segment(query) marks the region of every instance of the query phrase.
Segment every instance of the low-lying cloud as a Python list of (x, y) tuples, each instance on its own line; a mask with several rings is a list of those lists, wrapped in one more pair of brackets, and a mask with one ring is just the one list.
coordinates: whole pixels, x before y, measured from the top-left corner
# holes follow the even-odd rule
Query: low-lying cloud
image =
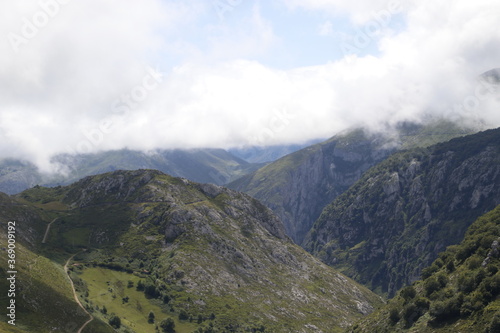
[[(389, 2), (357, 1), (355, 6), (348, 6), (342, 1), (285, 1), (287, 10), (321, 12), (333, 19), (339, 15), (350, 15), (353, 24), (352, 39), (346, 41), (345, 57), (320, 65), (290, 69), (271, 68), (258, 60), (261, 54), (273, 54), (273, 43), (279, 44), (280, 36), (273, 29), (273, 21), (262, 14), (259, 3), (235, 8), (221, 19), (213, 7), (200, 1), (172, 1), (146, 0), (139, 3), (114, 0), (96, 1), (46, 0), (29, 4), (14, 2), (3, 3), (0, 18), (0, 101), (0, 156), (24, 159), (35, 163), (47, 172), (52, 169), (50, 158), (59, 153), (83, 153), (125, 148), (141, 150), (166, 148), (223, 147), (295, 143), (332, 135), (350, 126), (365, 125), (375, 128), (405, 120), (417, 121), (429, 115), (479, 122), (488, 127), (500, 126), (499, 89), (478, 79), (481, 73), (500, 66), (500, 30), (496, 29), (500, 16), (500, 3), (493, 1), (402, 1), (394, 19), (404, 22), (404, 28), (394, 29), (374, 14), (389, 12)], [(370, 44), (376, 46), (377, 52), (371, 56), (356, 52)], [(245, 26), (230, 21), (233, 14), (243, 16)], [(228, 25), (235, 24), (233, 36)]]

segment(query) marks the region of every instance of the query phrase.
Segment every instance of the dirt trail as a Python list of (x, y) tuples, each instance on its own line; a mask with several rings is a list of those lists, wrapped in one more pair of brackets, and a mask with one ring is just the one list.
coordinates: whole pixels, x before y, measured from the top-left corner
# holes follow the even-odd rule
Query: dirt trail
[(50, 222), (47, 226), (42, 242), (42, 243), (46, 243), (46, 242), (52, 223), (53, 223), (59, 218), (56, 218)]
[(84, 323), (77, 332), (77, 333), (81, 333), (86, 326), (94, 319), (93, 317), (82, 304), (79, 299), (75, 289), (74, 284), (68, 272), (68, 266), (71, 260), (79, 253), (86, 250), (83, 250), (79, 252), (72, 255), (67, 261), (64, 266), (64, 269), (68, 277), (72, 287), (73, 295), (75, 300), (83, 310), (89, 317), (89, 320)]

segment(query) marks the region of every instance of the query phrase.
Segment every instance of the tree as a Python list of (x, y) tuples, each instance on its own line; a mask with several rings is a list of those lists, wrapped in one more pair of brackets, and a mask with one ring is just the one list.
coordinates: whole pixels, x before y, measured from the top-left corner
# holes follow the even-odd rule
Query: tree
[(144, 291), (145, 286), (142, 280), (139, 280), (137, 284), (136, 289), (138, 291)]
[(166, 333), (174, 333), (175, 331), (175, 323), (172, 318), (167, 318), (160, 323), (160, 327), (161, 327), (163, 332)]
[(144, 290), (144, 292), (147, 298), (154, 298), (158, 297), (158, 293), (157, 288), (153, 285), (147, 285)]
[(155, 320), (155, 315), (153, 311), (150, 311), (148, 317), (148, 323), (153, 324)]
[(389, 316), (390, 322), (394, 324), (400, 321), (400, 317), (398, 309), (394, 308), (391, 308)]
[(412, 286), (407, 286), (401, 290), (400, 295), (402, 297), (406, 300), (404, 301), (408, 301), (412, 299), (416, 296), (416, 291), (414, 287)]
[(180, 312), (178, 318), (179, 316), (179, 320), (185, 320), (189, 319), (189, 316), (187, 312), (183, 309)]
[(500, 317), (497, 315), (495, 315), (492, 321), (489, 326), (488, 332), (491, 333), (496, 333), (500, 332)]
[(112, 316), (109, 320), (109, 324), (113, 327), (117, 329), (121, 327), (121, 321), (119, 317), (115, 315), (116, 316)]

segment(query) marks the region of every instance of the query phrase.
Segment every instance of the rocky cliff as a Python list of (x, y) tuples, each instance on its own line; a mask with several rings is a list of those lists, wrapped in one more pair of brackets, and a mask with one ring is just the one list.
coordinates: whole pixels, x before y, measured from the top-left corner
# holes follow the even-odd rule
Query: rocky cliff
[(398, 153), (371, 169), (351, 188), (325, 209), (306, 238), (305, 247), (325, 262), (380, 293), (392, 296), (401, 287), (418, 279), (422, 269), (431, 263), (446, 246), (460, 242), (467, 228), (476, 218), (500, 204), (500, 128), (453, 140), (424, 149), (416, 149)]
[(247, 193), (263, 202), (277, 214), (283, 221), (287, 233), (296, 243), (300, 244), (314, 222), (319, 216), (323, 208), (335, 198), (349, 188), (368, 169), (388, 156), (394, 150), (390, 146), (386, 147), (380, 136), (370, 137), (361, 130), (357, 130), (348, 134), (333, 138), (321, 144), (317, 144), (286, 156), (267, 166), (228, 185), (230, 187)]
[(384, 159), (397, 150), (418, 146), (426, 146), (472, 132), (453, 123), (442, 121), (435, 121), (427, 124), (402, 123), (395, 129), (389, 129), (384, 133), (373, 134), (361, 129), (351, 130), (340, 134), (322, 143), (314, 145), (284, 157), (262, 168), (257, 171), (229, 184), (228, 187), (247, 193), (261, 201), (270, 208), (282, 219), (287, 233), (297, 244), (301, 244), (305, 236), (321, 213), (324, 207), (345, 191), (359, 179), (364, 172)]

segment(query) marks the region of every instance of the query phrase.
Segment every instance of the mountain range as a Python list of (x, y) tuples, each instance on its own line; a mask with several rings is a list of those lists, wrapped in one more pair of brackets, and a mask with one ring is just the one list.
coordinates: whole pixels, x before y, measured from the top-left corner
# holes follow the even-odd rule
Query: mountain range
[(364, 129), (352, 129), (337, 135), (326, 141), (311, 146), (290, 154), (228, 184), (228, 187), (247, 193), (261, 201), (274, 211), (283, 221), (288, 235), (298, 244), (302, 244), (304, 238), (324, 208), (356, 182), (367, 170), (398, 150), (420, 146), (424, 147), (456, 137), (472, 133), (473, 129), (463, 127), (451, 122), (442, 120), (433, 120), (423, 124), (402, 123), (384, 133), (378, 132), (373, 133)]
[(108, 151), (92, 154), (69, 155), (65, 154), (58, 155), (52, 158), (52, 163), (57, 166), (58, 172), (47, 174), (40, 172), (36, 166), (31, 163), (13, 159), (6, 159), (0, 160), (0, 191), (10, 194), (16, 194), (35, 185), (53, 186), (70, 184), (86, 176), (119, 170), (156, 169), (174, 176), (183, 177), (199, 182), (223, 185), (241, 176), (257, 169), (264, 165), (260, 163), (250, 163), (235, 156), (223, 149), (160, 150), (149, 152), (143, 152), (124, 149), (116, 151)]
[[(349, 130), (330, 139), (289, 154), (252, 172), (257, 166), (221, 151), (191, 151), (163, 157), (174, 170), (185, 163), (194, 166), (182, 172), (203, 175), (232, 163), (234, 175), (248, 173), (224, 187), (171, 176), (158, 170), (140, 169), (141, 163), (149, 158), (146, 154), (127, 151), (82, 158), (65, 155), (61, 162), (93, 174), (68, 185), (48, 187), (36, 185), (15, 195), (0, 194), (0, 240), (7, 245), (9, 221), (15, 221), (17, 266), (16, 327), (0, 320), (0, 330), (7, 332), (173, 332), (400, 332), (496, 331), (500, 324), (497, 297), (500, 293), (498, 274), (498, 212), (500, 201), (500, 128), (479, 132), (445, 121), (423, 124), (403, 123), (383, 135), (360, 129)], [(0, 288), (9, 289), (6, 246), (0, 252)], [(113, 167), (122, 156), (133, 169), (99, 173), (98, 166)]]

